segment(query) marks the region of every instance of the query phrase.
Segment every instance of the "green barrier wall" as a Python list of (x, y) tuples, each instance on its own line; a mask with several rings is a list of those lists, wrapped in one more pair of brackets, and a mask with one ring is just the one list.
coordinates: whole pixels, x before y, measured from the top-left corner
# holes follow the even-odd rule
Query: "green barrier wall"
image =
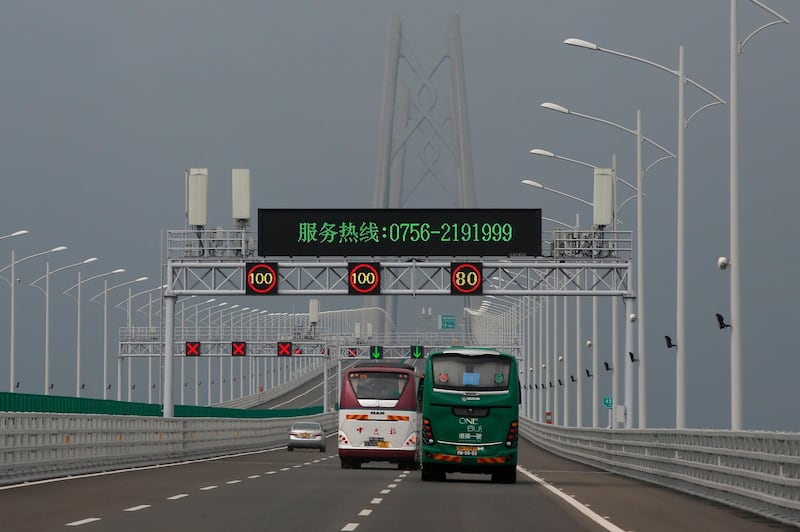
[[(9, 412), (29, 412), (126, 415), (162, 417), (162, 408), (160, 404), (136, 403), (122, 401), (47, 395), (43, 395), (0, 392), (0, 411)], [(174, 405), (174, 417), (245, 418), (295, 417), (322, 413), (322, 406), (297, 409), (277, 409), (267, 410), (263, 409), (245, 410), (225, 408), (179, 405)]]

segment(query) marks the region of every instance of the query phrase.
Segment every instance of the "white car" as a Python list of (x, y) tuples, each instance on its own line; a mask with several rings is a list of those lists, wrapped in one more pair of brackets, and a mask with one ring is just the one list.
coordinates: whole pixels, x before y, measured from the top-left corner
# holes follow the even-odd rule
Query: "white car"
[(318, 422), (296, 422), (291, 426), (288, 439), (287, 450), (291, 452), (296, 448), (306, 448), (319, 449), (320, 452), (325, 452), (326, 448), (326, 440), (323, 428)]

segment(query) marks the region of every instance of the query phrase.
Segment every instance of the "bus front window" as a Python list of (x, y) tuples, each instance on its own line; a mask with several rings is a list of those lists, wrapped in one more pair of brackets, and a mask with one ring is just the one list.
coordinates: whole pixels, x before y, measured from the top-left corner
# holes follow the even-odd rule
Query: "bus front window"
[(448, 389), (470, 391), (493, 391), (508, 390), (511, 367), (510, 361), (493, 357), (467, 356), (456, 354), (447, 354), (436, 357), (432, 364), (434, 383), (434, 387)]

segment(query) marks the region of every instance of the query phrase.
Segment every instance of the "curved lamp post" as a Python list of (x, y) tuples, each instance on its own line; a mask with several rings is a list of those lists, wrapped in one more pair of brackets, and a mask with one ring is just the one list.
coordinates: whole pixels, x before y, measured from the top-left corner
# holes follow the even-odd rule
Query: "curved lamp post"
[[(50, 280), (50, 276), (60, 271), (97, 261), (97, 257), (92, 257), (80, 262), (61, 267), (51, 271), (49, 261), (47, 261), (45, 275), (28, 284), (40, 289), (45, 295), (45, 362), (44, 385), (44, 394), (48, 396), (51, 386), (49, 372), (50, 350), (50, 300), (49, 296)], [(45, 278), (45, 287), (43, 290), (37, 283)]]
[[(686, 77), (683, 45), (679, 47), (679, 65), (676, 71), (653, 61), (629, 54), (601, 47), (594, 43), (580, 39), (570, 38), (562, 42), (569, 45), (595, 51), (599, 51), (641, 63), (669, 73), (678, 78), (678, 106), (677, 205), (676, 302), (676, 330), (678, 347), (676, 357), (676, 428), (680, 429), (685, 428), (685, 307), (685, 137), (685, 131), (691, 119), (706, 108), (714, 105), (723, 104), (724, 100), (708, 89)], [(702, 106), (686, 118), (685, 99), (685, 88), (687, 83), (699, 89), (712, 98), (712, 101)], [(646, 428), (646, 397), (642, 403), (643, 396), (642, 386), (640, 389), (639, 428)], [(644, 374), (645, 360), (640, 341), (640, 357), (639, 375), (641, 379)], [(640, 301), (639, 319), (644, 318), (641, 309), (644, 302)], [(640, 332), (642, 326), (640, 321)]]
[[(81, 393), (81, 304), (81, 288), (82, 284), (92, 280), (114, 274), (126, 272), (125, 268), (119, 268), (108, 272), (90, 277), (84, 280), (81, 279), (81, 273), (79, 269), (78, 274), (78, 282), (65, 290), (63, 293), (75, 298), (77, 302), (77, 313), (76, 368), (76, 397), (80, 397)], [(72, 296), (69, 292), (77, 287), (76, 295)]]
[[(10, 268), (10, 277), (7, 281), (11, 290), (10, 330), (10, 360), (9, 377), (10, 381), (9, 392), (15, 392), (15, 297), (17, 280), (16, 279), (16, 264), (44, 255), (65, 250), (67, 246), (59, 246), (49, 250), (30, 255), (20, 259), (15, 259), (15, 252), (12, 248), (11, 259), (11, 263), (7, 266), (0, 270), (0, 273)], [(28, 233), (23, 233), (19, 231), (8, 236), (10, 237)]]
[[(98, 303), (100, 302), (95, 300), (103, 295), (104, 323), (103, 346), (103, 399), (107, 399), (108, 381), (108, 312), (108, 292), (120, 287), (129, 285), (133, 283), (145, 281), (149, 279), (146, 275), (136, 279), (108, 287), (107, 280), (104, 280), (104, 290), (93, 297), (89, 300)], [(118, 375), (117, 400), (122, 401), (121, 370), (121, 366), (118, 361)]]

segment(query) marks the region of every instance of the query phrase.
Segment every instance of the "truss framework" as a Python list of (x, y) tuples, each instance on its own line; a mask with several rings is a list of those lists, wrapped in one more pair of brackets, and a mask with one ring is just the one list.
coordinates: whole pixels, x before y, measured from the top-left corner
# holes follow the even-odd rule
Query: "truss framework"
[[(533, 296), (560, 295), (631, 296), (631, 261), (610, 259), (575, 261), (545, 259), (531, 260), (469, 258), (452, 260), (483, 263), (483, 295)], [(167, 296), (204, 295), (245, 295), (244, 276), (245, 262), (184, 261), (180, 260), (167, 263)], [(381, 261), (381, 294), (393, 295), (450, 295), (450, 261), (423, 259), (404, 261)], [(348, 262), (344, 260), (320, 262), (287, 260), (278, 261), (278, 295), (348, 295)]]

